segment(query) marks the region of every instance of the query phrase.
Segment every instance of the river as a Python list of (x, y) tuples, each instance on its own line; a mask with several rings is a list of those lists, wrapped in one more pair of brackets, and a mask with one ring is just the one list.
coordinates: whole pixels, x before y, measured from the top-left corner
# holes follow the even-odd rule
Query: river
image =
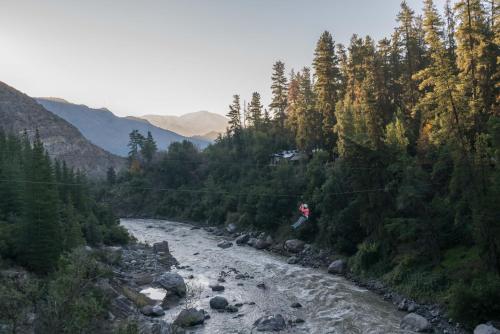
[[(171, 252), (181, 264), (181, 269), (172, 269), (185, 278), (187, 284), (193, 292), (189, 303), (208, 311), (211, 317), (204, 325), (193, 329), (189, 333), (223, 334), (230, 333), (252, 333), (252, 325), (260, 316), (279, 313), (287, 319), (301, 318), (306, 322), (287, 329), (286, 333), (348, 334), (353, 333), (371, 334), (380, 333), (411, 333), (400, 329), (399, 325), (404, 313), (398, 312), (393, 305), (385, 301), (381, 297), (342, 278), (329, 274), (323, 270), (287, 264), (285, 258), (266, 251), (260, 251), (247, 246), (236, 246), (226, 249), (220, 249), (216, 244), (222, 239), (199, 229), (192, 231), (190, 225), (162, 220), (122, 219), (121, 224), (129, 230), (140, 242), (151, 244), (165, 240), (169, 242)], [(209, 308), (209, 298), (220, 295), (228, 299), (230, 303), (245, 303), (237, 313), (218, 313)], [(209, 284), (216, 282), (221, 271), (230, 272), (232, 267), (241, 273), (247, 273), (254, 278), (237, 279), (230, 273), (225, 282), (225, 292), (214, 292), (209, 288)], [(179, 312), (182, 306), (166, 311), (165, 320), (172, 321)], [(151, 293), (151, 297), (161, 297), (159, 291), (151, 289), (146, 291)], [(297, 301), (304, 307), (296, 309), (289, 305)], [(264, 289), (256, 287), (259, 282), (264, 282), (268, 288)]]

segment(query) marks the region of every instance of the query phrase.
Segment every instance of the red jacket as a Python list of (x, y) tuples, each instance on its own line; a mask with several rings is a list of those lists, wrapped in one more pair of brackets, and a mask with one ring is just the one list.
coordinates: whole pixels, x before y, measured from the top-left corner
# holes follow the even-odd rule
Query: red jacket
[(299, 208), (299, 210), (302, 214), (304, 216), (307, 218), (309, 217), (310, 212), (309, 208), (304, 207), (304, 205), (301, 205)]

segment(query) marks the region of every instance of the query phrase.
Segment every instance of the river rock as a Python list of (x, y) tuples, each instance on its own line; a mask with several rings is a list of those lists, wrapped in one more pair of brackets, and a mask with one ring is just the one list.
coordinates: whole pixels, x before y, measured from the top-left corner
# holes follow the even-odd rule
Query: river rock
[(402, 320), (400, 326), (402, 329), (409, 330), (417, 332), (429, 332), (431, 329), (431, 325), (427, 319), (415, 313), (410, 313), (405, 316)]
[(219, 247), (223, 249), (226, 249), (231, 247), (234, 245), (230, 242), (225, 240), (221, 241), (216, 245)]
[(500, 330), (497, 329), (491, 325), (487, 324), (481, 324), (477, 326), (476, 326), (473, 333), (476, 334), (500, 334)]
[(243, 245), (248, 243), (250, 239), (250, 236), (247, 234), (242, 234), (238, 238), (237, 237), (235, 241), (237, 245)]
[(210, 285), (211, 290), (217, 292), (224, 291), (225, 289), (225, 287), (221, 285), (217, 284), (212, 284), (214, 285)]
[(275, 331), (275, 332), (284, 330), (286, 327), (286, 323), (282, 315), (281, 314), (278, 314), (274, 315), (264, 316), (258, 319), (254, 322), (254, 327), (255, 327), (257, 331), (262, 332), (271, 331)]
[(214, 309), (220, 310), (225, 309), (228, 305), (229, 304), (226, 298), (219, 296), (218, 296), (211, 298), (209, 303), (211, 308)]
[[(150, 318), (144, 318), (144, 317), (139, 319), (138, 324), (138, 333), (143, 334), (173, 334), (174, 332), (172, 326), (163, 320), (154, 320), (154, 321)], [(175, 333), (179, 333), (176, 330)]]
[(237, 226), (235, 224), (231, 223), (226, 226), (226, 231), (231, 234), (236, 232), (237, 228)]
[(257, 239), (257, 240), (253, 246), (255, 248), (260, 250), (265, 249), (266, 249), (271, 245), (265, 240), (261, 239)]
[(248, 239), (247, 245), (248, 245), (252, 247), (254, 247), (257, 242), (259, 239), (252, 237)]
[(267, 289), (267, 287), (265, 283), (263, 282), (259, 282), (256, 286), (261, 289)]
[(225, 310), (230, 313), (234, 313), (238, 312), (238, 308), (236, 306), (232, 305), (227, 305), (229, 306), (226, 306)]
[(110, 306), (110, 311), (112, 315), (120, 319), (126, 319), (130, 316), (134, 315), (136, 312), (136, 308), (132, 302), (124, 296), (120, 296), (114, 299), (113, 299)]
[(347, 264), (345, 261), (345, 260), (340, 259), (334, 261), (329, 265), (328, 270), (329, 273), (340, 275), (344, 275), (347, 269)]
[(287, 259), (287, 263), (290, 264), (297, 264), (299, 262), (299, 258), (295, 256), (291, 256), (291, 257)]
[(179, 314), (173, 323), (175, 326), (184, 327), (182, 328), (190, 327), (198, 325), (203, 324), (205, 320), (205, 313), (203, 310), (199, 310), (194, 308), (190, 308), (188, 309), (183, 309)]
[(291, 239), (293, 240), (289, 240), (285, 241), (285, 250), (292, 253), (300, 253), (304, 248), (305, 242), (302, 241), (297, 239)]
[(302, 306), (299, 302), (295, 302), (291, 304), (291, 307), (294, 308), (302, 308)]
[(153, 283), (162, 287), (167, 290), (170, 294), (174, 294), (180, 297), (184, 297), (186, 294), (186, 286), (183, 278), (179, 274), (170, 272), (166, 272), (159, 277), (155, 279)]
[(163, 316), (165, 313), (161, 306), (157, 305), (155, 306), (147, 305), (142, 308), (141, 309), (141, 313), (147, 316)]
[(166, 241), (161, 241), (163, 242), (154, 243), (153, 246), (153, 251), (156, 253), (162, 252), (163, 253), (170, 253), (169, 248), (168, 242)]

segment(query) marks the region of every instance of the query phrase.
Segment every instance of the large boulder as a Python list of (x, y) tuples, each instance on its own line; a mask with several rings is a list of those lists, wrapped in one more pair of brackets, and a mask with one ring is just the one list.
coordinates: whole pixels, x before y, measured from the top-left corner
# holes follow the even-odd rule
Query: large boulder
[(305, 242), (302, 241), (297, 239), (291, 239), (293, 240), (289, 240), (285, 241), (285, 250), (292, 253), (300, 253), (304, 248)]
[(250, 239), (250, 236), (247, 234), (243, 234), (239, 236), (235, 241), (237, 245), (242, 245), (247, 244)]
[(257, 239), (257, 240), (253, 246), (255, 248), (260, 250), (265, 249), (266, 249), (271, 245), (266, 240), (262, 239)]
[(198, 325), (203, 324), (205, 319), (205, 312), (202, 310), (198, 310), (194, 308), (190, 308), (188, 309), (183, 309), (177, 317), (173, 323), (175, 326), (184, 327), (182, 328), (190, 327)]
[(415, 313), (410, 313), (405, 316), (402, 320), (400, 326), (403, 329), (418, 332), (427, 332), (431, 331), (431, 325), (427, 319)]
[(255, 246), (259, 240), (259, 239), (252, 237), (248, 240), (247, 244), (252, 247), (256, 247)]
[(154, 306), (148, 305), (141, 308), (141, 313), (147, 316), (163, 316), (165, 313), (162, 307), (158, 305)]
[(329, 273), (340, 275), (344, 275), (347, 269), (347, 264), (345, 260), (340, 259), (334, 261), (329, 265), (328, 270)]
[(497, 329), (491, 325), (487, 324), (481, 324), (475, 327), (473, 334), (500, 334), (500, 330)]
[(171, 325), (163, 320), (153, 320), (150, 318), (141, 317), (143, 318), (139, 318), (137, 325), (138, 327), (138, 333), (143, 334), (169, 334), (180, 333), (174, 330)]
[(167, 241), (163, 241), (161, 242), (160, 242), (153, 244), (153, 251), (156, 253), (165, 253), (165, 254), (170, 252), (169, 250), (169, 246)]
[(184, 297), (186, 294), (186, 285), (183, 278), (179, 274), (171, 272), (166, 272), (154, 280), (153, 284), (158, 285), (167, 290), (168, 294), (174, 294), (180, 297)]
[(219, 247), (223, 249), (226, 249), (231, 247), (234, 245), (230, 242), (225, 240), (221, 241), (216, 245)]
[(215, 284), (210, 284), (209, 286), (212, 290), (213, 291), (217, 292), (226, 290), (224, 286), (217, 283), (213, 283)]
[(213, 309), (222, 310), (226, 308), (229, 304), (226, 298), (219, 296), (218, 296), (211, 298), (209, 303), (211, 308)]
[(286, 323), (282, 315), (281, 314), (278, 314), (274, 315), (264, 316), (258, 319), (254, 322), (254, 326), (258, 332), (274, 331), (276, 332), (284, 330), (286, 327)]
[(231, 223), (226, 226), (226, 231), (231, 234), (236, 232), (237, 230), (237, 226), (235, 224)]

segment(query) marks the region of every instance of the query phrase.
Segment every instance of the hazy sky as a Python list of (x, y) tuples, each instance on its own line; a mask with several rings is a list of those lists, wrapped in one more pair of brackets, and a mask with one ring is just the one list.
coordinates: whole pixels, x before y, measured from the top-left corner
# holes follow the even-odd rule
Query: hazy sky
[[(282, 59), (289, 71), (291, 67), (298, 68), (311, 63), (315, 44), (322, 31), (329, 30), (337, 42), (347, 43), (352, 33), (369, 34), (377, 39), (389, 35), (394, 27), (400, 0), (161, 0), (0, 0), (0, 80), (32, 96), (54, 96), (95, 107), (107, 107), (118, 115), (179, 114), (203, 110), (225, 114), (235, 92), (248, 100), (253, 91), (259, 91), (268, 105), (271, 68), (274, 61)], [(423, 0), (408, 0), (409, 5), (420, 12)], [(442, 8), (445, 0), (436, 0), (437, 7)]]

